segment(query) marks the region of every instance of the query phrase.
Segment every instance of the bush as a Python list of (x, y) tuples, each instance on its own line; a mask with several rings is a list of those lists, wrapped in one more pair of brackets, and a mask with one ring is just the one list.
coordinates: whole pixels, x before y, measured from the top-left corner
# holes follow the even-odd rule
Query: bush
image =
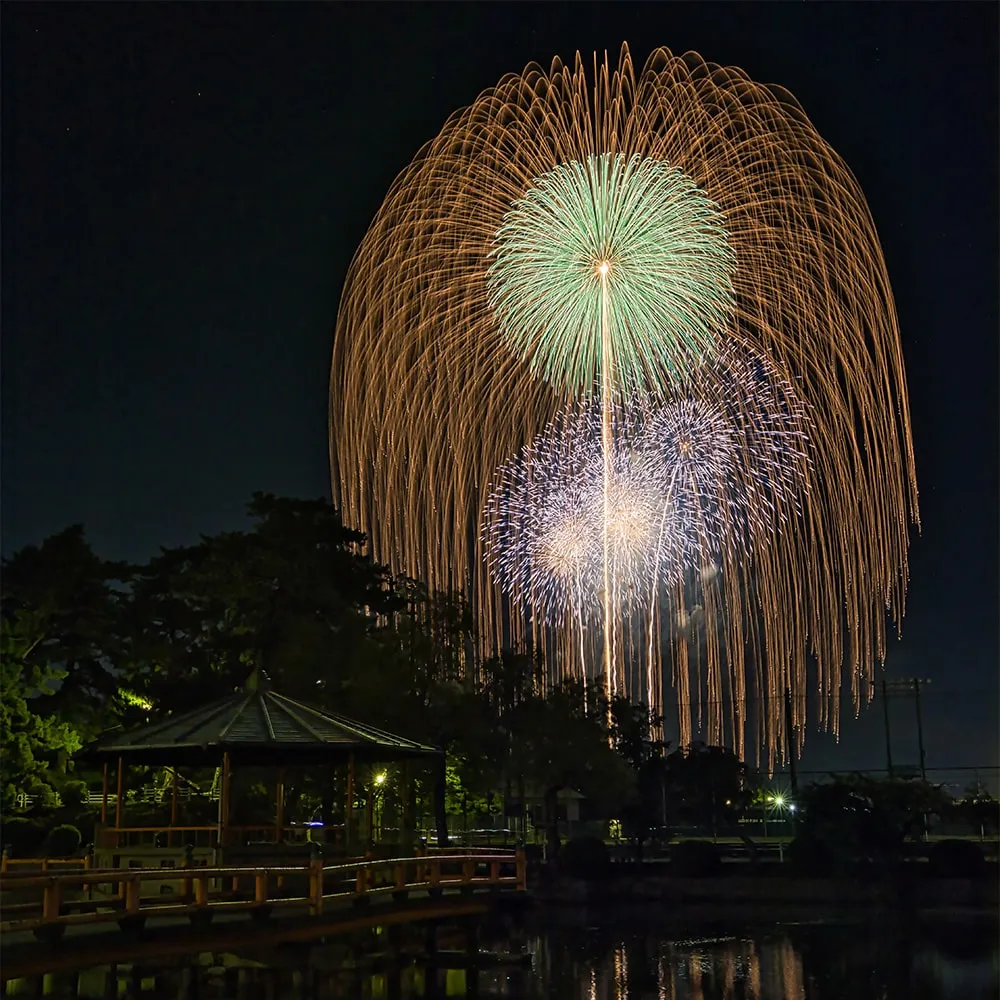
[(51, 830), (45, 843), (45, 853), (47, 857), (66, 858), (73, 856), (80, 848), (82, 838), (79, 828), (70, 824), (62, 824)]
[(93, 811), (86, 810), (81, 812), (73, 810), (69, 815), (63, 817), (65, 821), (70, 823), (80, 831), (82, 845), (88, 845), (93, 844), (95, 840), (96, 826), (98, 814)]
[(45, 836), (46, 827), (44, 823), (36, 819), (15, 816), (4, 820), (0, 834), (4, 846), (9, 849), (10, 857), (21, 858), (29, 857), (36, 853)]
[(558, 854), (558, 865), (561, 872), (574, 877), (589, 877), (598, 876), (605, 873), (609, 865), (609, 851), (603, 840), (595, 836), (584, 835), (569, 839)]
[(86, 782), (77, 780), (73, 780), (65, 783), (58, 792), (63, 805), (68, 808), (77, 809), (81, 808), (88, 804), (89, 798), (89, 790)]
[(29, 777), (23, 784), (23, 791), (34, 799), (31, 812), (41, 812), (50, 811), (58, 808), (59, 800), (55, 791), (50, 784), (35, 777)]
[(934, 877), (970, 878), (982, 875), (986, 869), (985, 855), (977, 844), (966, 840), (952, 839), (938, 842), (932, 845), (928, 853), (928, 871)]
[(722, 867), (721, 855), (714, 842), (691, 840), (681, 842), (672, 846), (670, 852), (672, 873), (676, 875), (695, 877), (715, 876), (721, 873)]

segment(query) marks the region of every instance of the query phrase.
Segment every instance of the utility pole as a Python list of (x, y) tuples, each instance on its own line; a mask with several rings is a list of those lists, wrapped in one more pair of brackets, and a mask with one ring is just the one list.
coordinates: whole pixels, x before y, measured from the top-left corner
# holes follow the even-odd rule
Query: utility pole
[(922, 780), (926, 782), (926, 766), (925, 751), (923, 737), (920, 692), (921, 679), (915, 677), (913, 681), (919, 753), (919, 757), (921, 776)]
[(790, 686), (785, 688), (784, 709), (787, 749), (789, 764), (789, 776), (793, 801), (797, 801), (798, 795), (797, 767), (796, 762), (796, 747), (793, 738), (792, 705)]
[(889, 769), (889, 776), (893, 777), (891, 750), (889, 732), (889, 720), (888, 699), (892, 696), (906, 697), (912, 694), (914, 698), (919, 756), (919, 768), (922, 779), (926, 781), (926, 758), (923, 735), (920, 693), (921, 687), (930, 683), (930, 679), (911, 677), (891, 680), (882, 679), (887, 756), (887, 762)]
[(890, 780), (893, 778), (893, 768), (891, 748), (890, 722), (888, 704), (888, 694), (886, 681), (884, 676), (881, 681), (883, 700), (884, 723), (886, 747), (887, 773)]

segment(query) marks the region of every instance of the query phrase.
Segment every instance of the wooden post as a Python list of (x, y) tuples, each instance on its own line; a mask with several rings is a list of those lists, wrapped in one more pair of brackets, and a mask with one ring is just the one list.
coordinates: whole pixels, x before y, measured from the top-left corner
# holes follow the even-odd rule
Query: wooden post
[(526, 890), (526, 856), (523, 848), (519, 848), (516, 853), (517, 888), (520, 890)]
[(108, 787), (109, 769), (107, 761), (103, 764), (102, 781), (102, 794), (101, 817), (101, 825), (106, 827), (107, 821)]
[(208, 888), (208, 877), (202, 874), (195, 877), (195, 904), (199, 907), (207, 907), (209, 895)]
[[(115, 824), (116, 830), (120, 830), (122, 822), (124, 787), (124, 780), (125, 776), (124, 772), (123, 757), (119, 754), (117, 768), (117, 790), (116, 801)], [(116, 847), (120, 847), (120, 835), (116, 834)]]
[(219, 795), (219, 809), (218, 838), (220, 849), (226, 845), (228, 833), (229, 813), (230, 756), (228, 752), (224, 752), (223, 756)]
[(133, 914), (138, 912), (140, 908), (141, 892), (141, 881), (137, 875), (129, 880), (126, 884), (125, 909), (127, 913)]
[(316, 858), (309, 862), (310, 914), (314, 916), (322, 915), (324, 898), (323, 873), (324, 868), (322, 859)]
[(284, 823), (284, 788), (285, 770), (283, 768), (279, 770), (276, 795), (275, 843), (279, 844), (283, 841)]
[(168, 829), (167, 846), (172, 847), (173, 829), (177, 822), (177, 795), (178, 791), (177, 786), (177, 773), (176, 768), (171, 768), (171, 804), (170, 829)]
[(190, 871), (193, 866), (193, 850), (189, 844), (185, 851), (185, 859), (184, 866), (186, 870), (184, 878), (182, 882), (182, 898), (186, 903), (191, 901), (192, 895), (192, 881), (190, 875)]
[(54, 921), (59, 917), (61, 905), (61, 884), (57, 878), (53, 878), (49, 880), (44, 889), (42, 918), (46, 921)]
[(265, 904), (268, 900), (268, 872), (266, 870), (255, 872), (255, 903), (260, 904)]
[(347, 783), (345, 817), (345, 850), (349, 855), (352, 844), (353, 836), (353, 809), (355, 789), (355, 758), (352, 752), (348, 759)]

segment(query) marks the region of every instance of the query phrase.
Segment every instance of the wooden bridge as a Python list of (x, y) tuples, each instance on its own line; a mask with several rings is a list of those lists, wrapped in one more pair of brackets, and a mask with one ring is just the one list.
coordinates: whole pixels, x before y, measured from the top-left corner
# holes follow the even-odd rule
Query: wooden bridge
[[(358, 860), (330, 865), (316, 858), (304, 866), (268, 866), (82, 870), (66, 873), (5, 873), (0, 878), (3, 901), (0, 935), (4, 979), (37, 971), (78, 966), (85, 957), (91, 964), (132, 955), (197, 950), (210, 939), (242, 940), (264, 931), (269, 944), (377, 924), (395, 924), (483, 912), (497, 895), (522, 896), (527, 885), (524, 853), (472, 852)], [(175, 880), (176, 891), (155, 896), (148, 891), (154, 884), (163, 892), (165, 879)]]

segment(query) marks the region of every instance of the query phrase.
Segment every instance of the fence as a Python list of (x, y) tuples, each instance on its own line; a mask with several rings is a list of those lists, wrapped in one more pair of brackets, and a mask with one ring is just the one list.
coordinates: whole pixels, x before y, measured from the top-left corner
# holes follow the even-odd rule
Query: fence
[[(246, 911), (252, 919), (268, 918), (275, 907), (305, 909), (311, 916), (321, 916), (327, 903), (362, 903), (385, 895), (399, 902), (414, 892), (425, 892), (434, 898), (449, 890), (466, 894), (481, 890), (526, 890), (526, 865), (523, 851), (512, 854), (491, 853), (435, 854), (324, 865), (322, 860), (312, 860), (305, 866), (198, 867), (175, 872), (183, 887), (179, 896), (143, 895), (143, 884), (160, 886), (164, 878), (162, 869), (84, 871), (58, 875), (6, 874), (0, 880), (0, 890), (23, 895), (37, 893), (37, 899), (5, 904), (0, 932), (34, 931), (36, 935), (57, 939), (69, 925), (116, 923), (124, 930), (140, 930), (148, 918), (189, 916), (193, 923), (207, 923), (215, 912)], [(76, 892), (83, 898), (69, 898)]]

